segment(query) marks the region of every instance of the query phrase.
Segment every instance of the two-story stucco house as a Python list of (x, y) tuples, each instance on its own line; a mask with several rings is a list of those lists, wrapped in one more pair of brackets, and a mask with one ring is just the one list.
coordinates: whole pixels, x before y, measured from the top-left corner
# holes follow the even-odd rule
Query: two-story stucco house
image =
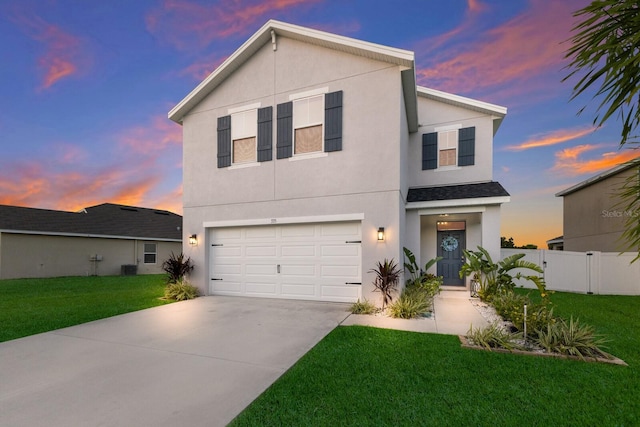
[(466, 287), (458, 274), (464, 249), (481, 245), (499, 258), (500, 207), (510, 196), (499, 183), (492, 181), (493, 137), (506, 114), (506, 108), (417, 86), (414, 53), (276, 21), (269, 21), (168, 113), (170, 119), (183, 125), (184, 209), (184, 233), (186, 253), (195, 261), (192, 282), (206, 294), (251, 296), (336, 301), (378, 300), (372, 282), (376, 262), (394, 258), (402, 266), (404, 246), (410, 249), (422, 263), (441, 255), (437, 273), (444, 276), (445, 285)]

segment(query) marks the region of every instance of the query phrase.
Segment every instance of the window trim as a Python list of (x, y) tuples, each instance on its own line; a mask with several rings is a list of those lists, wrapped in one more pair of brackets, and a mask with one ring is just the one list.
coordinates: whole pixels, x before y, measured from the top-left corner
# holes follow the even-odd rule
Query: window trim
[[(143, 264), (148, 265), (152, 265), (157, 264), (158, 254), (158, 243), (156, 242), (143, 242)], [(149, 253), (154, 255), (154, 262), (147, 262), (146, 257)], [(147, 245), (153, 245), (154, 247), (154, 251), (152, 252), (147, 251)]]
[[(247, 108), (257, 105), (253, 103), (251, 106), (247, 106), (240, 108), (236, 108), (234, 112), (230, 113), (231, 119), (231, 165), (228, 167), (247, 164), (258, 163), (258, 128), (257, 124), (258, 108)], [(235, 126), (233, 126), (234, 116), (237, 115), (248, 113), (252, 111), (252, 119), (254, 115), (255, 131), (252, 135), (243, 135), (239, 138), (234, 138), (234, 130)], [(254, 156), (255, 160), (252, 160), (240, 162), (236, 162), (234, 152), (235, 154), (235, 142), (242, 140), (252, 138), (254, 139)]]
[[(300, 96), (293, 99), (292, 112), (292, 157), (307, 156), (315, 154), (324, 153), (325, 147), (325, 140), (324, 136), (325, 128), (325, 92), (311, 91), (306, 92), (307, 96)], [(320, 115), (321, 119), (319, 123), (315, 122), (307, 122), (304, 126), (296, 127), (295, 123), (296, 119), (295, 105), (297, 101), (310, 100), (314, 98), (319, 98), (321, 103), (320, 110)], [(296, 153), (296, 130), (297, 130), (316, 126), (320, 126), (321, 146), (319, 150), (310, 152), (300, 153)]]

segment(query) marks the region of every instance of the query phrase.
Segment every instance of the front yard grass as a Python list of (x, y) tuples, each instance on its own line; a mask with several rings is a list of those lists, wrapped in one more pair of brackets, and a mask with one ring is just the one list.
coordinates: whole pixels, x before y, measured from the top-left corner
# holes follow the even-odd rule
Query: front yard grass
[(557, 293), (551, 296), (556, 314), (568, 318), (572, 315), (591, 325), (609, 340), (607, 351), (625, 360), (629, 367), (486, 352), (462, 348), (456, 336), (414, 333), (355, 326), (337, 327), (232, 422), (233, 426), (276, 425), (319, 426), (385, 426), (389, 425), (456, 426), (466, 425), (483, 426), (545, 425), (562, 426), (596, 425), (619, 426), (640, 424), (640, 333), (640, 297), (604, 296)]
[(163, 296), (165, 287), (165, 275), (141, 275), (137, 276), (62, 277), (58, 278), (0, 280), (0, 342), (87, 322), (129, 312), (165, 304), (171, 301), (158, 299)]

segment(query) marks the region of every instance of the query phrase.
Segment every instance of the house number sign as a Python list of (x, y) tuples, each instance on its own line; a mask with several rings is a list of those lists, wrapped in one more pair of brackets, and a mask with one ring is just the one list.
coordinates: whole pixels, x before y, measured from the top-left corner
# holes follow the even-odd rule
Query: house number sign
[(448, 236), (443, 239), (441, 246), (445, 251), (450, 252), (451, 252), (457, 249), (459, 244), (458, 240), (454, 237), (452, 236)]

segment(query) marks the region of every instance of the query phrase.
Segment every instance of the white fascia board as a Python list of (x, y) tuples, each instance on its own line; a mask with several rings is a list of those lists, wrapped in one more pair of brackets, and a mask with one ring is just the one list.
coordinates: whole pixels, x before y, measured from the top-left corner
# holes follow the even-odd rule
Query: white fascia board
[(218, 85), (266, 43), (272, 40), (272, 30), (276, 36), (280, 35), (302, 41), (349, 53), (396, 64), (408, 68), (414, 68), (414, 52), (372, 43), (286, 23), (274, 20), (270, 20), (246, 41), (215, 70), (172, 109), (168, 112), (168, 118), (177, 123), (181, 123), (187, 112), (203, 99)]
[(459, 105), (463, 107), (472, 108), (486, 111), (487, 113), (495, 115), (502, 119), (507, 113), (507, 108), (505, 107), (453, 94), (421, 86), (417, 86), (417, 91), (418, 95), (438, 99)]
[(308, 223), (336, 222), (364, 220), (364, 213), (358, 213), (356, 214), (348, 214), (328, 215), (314, 216), (292, 217), (268, 218), (261, 218), (242, 220), (212, 221), (207, 221), (203, 222), (203, 228), (214, 228), (235, 227), (246, 226), (269, 225), (291, 224)]
[(411, 202), (406, 204), (406, 210), (423, 209), (429, 209), (452, 208), (459, 207), (480, 206), (497, 205), (510, 202), (510, 196), (500, 196), (498, 197), (487, 197), (464, 199), (442, 200), (418, 202)]
[(0, 233), (14, 234), (31, 235), (53, 236), (60, 237), (69, 237), (92, 238), (127, 240), (163, 241), (168, 242), (182, 242), (182, 239), (159, 238), (147, 237), (124, 236), (112, 235), (102, 235), (90, 234), (74, 233), (54, 232), (38, 231), (20, 230), (0, 229)]

